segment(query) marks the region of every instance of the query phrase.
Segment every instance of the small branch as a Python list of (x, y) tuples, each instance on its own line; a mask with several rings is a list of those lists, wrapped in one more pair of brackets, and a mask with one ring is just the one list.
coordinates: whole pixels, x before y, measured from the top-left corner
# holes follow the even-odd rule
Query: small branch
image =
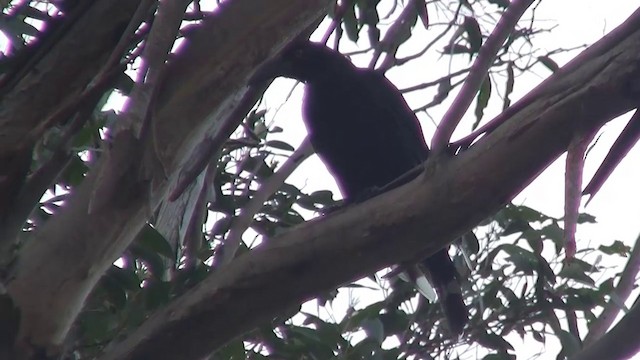
[[(587, 346), (594, 344), (611, 326), (622, 309), (620, 306), (630, 295), (635, 285), (636, 277), (640, 268), (640, 236), (638, 236), (628, 261), (622, 273), (620, 280), (612, 294), (610, 299), (601, 315), (590, 325), (589, 331), (584, 340), (584, 344)], [(618, 301), (615, 300), (617, 297)]]
[(455, 129), (470, 105), (473, 99), (485, 78), (488, 71), (497, 53), (504, 42), (511, 33), (522, 15), (533, 2), (533, 0), (514, 0), (510, 4), (496, 26), (494, 30), (480, 50), (468, 76), (460, 92), (447, 112), (436, 130), (432, 143), (432, 151), (439, 155), (447, 146)]
[(409, 0), (399, 16), (388, 29), (383, 39), (375, 47), (374, 53), (369, 63), (368, 68), (373, 69), (378, 61), (384, 49), (387, 54), (379, 69), (385, 72), (392, 66), (395, 61), (395, 55), (400, 45), (397, 40), (406, 33), (411, 31), (411, 23), (410, 18), (416, 13), (416, 7), (415, 0)]
[(585, 155), (587, 149), (597, 132), (595, 129), (584, 133), (575, 135), (570, 144), (567, 153), (565, 172), (565, 193), (564, 216), (564, 244), (566, 261), (570, 261), (575, 256), (576, 248), (575, 232), (576, 234), (580, 206), (582, 195), (582, 185)]
[[(177, 1), (165, 0), (159, 4), (158, 12), (146, 42), (144, 50), (141, 58), (142, 64), (138, 72), (138, 78), (135, 86), (130, 95), (125, 117), (123, 116), (117, 127), (126, 129), (134, 126), (136, 137), (140, 137), (140, 132), (147, 117), (148, 110), (161, 79), (168, 55), (174, 43), (188, 4), (192, 1), (186, 0)], [(135, 15), (142, 19), (144, 15), (143, 9), (152, 5), (146, 0), (138, 9)], [(132, 28), (133, 23), (129, 23), (128, 31)]]
[(569, 309), (565, 310), (568, 327), (569, 331), (575, 338), (578, 341), (582, 344), (581, 340), (576, 312), (573, 310), (567, 310)]
[(338, 28), (346, 10), (349, 3), (348, 1), (342, 1), (339, 5), (335, 5), (334, 19), (332, 21), (322, 37), (320, 43), (326, 44), (329, 39), (330, 35)]
[(242, 240), (242, 236), (253, 220), (254, 215), (262, 208), (265, 201), (274, 193), (279, 189), (284, 182), (298, 166), (314, 153), (314, 151), (307, 137), (298, 148), (277, 171), (268, 179), (263, 184), (254, 194), (252, 199), (242, 210), (239, 216), (234, 219), (228, 236), (224, 244), (224, 249), (220, 265), (228, 264), (234, 258)]
[[(418, 58), (422, 56), (433, 46), (448, 33), (450, 29), (455, 25), (455, 21), (453, 20), (448, 23), (445, 29), (440, 33), (429, 43), (421, 50), (417, 53), (404, 58), (396, 59), (396, 65), (401, 66), (408, 62)], [(462, 3), (458, 5), (458, 6), (452, 18), (455, 19), (458, 17), (460, 10), (462, 6)]]
[[(127, 49), (131, 44), (131, 40), (135, 38), (136, 31), (140, 26), (148, 14), (150, 8), (157, 0), (143, 0), (139, 5), (131, 20), (128, 25), (104, 66), (105, 71), (117, 65), (122, 59)], [(103, 74), (101, 73), (98, 77), (99, 77)]]
[(622, 160), (635, 145), (638, 141), (640, 137), (640, 112), (637, 108), (634, 114), (613, 144), (600, 166), (590, 181), (584, 189), (583, 195), (590, 195), (587, 204), (592, 200), (601, 187), (606, 181)]

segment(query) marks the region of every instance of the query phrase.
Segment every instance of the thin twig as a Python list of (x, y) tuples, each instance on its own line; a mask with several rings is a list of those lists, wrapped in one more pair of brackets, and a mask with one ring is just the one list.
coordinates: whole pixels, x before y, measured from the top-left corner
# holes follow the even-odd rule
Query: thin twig
[(432, 143), (432, 150), (435, 154), (439, 154), (446, 149), (454, 131), (469, 107), (484, 80), (489, 69), (497, 53), (504, 42), (512, 32), (521, 17), (528, 7), (532, 4), (534, 0), (514, 0), (510, 4), (504, 14), (499, 21), (494, 30), (480, 50), (469, 74), (458, 95), (440, 123), (434, 135)]

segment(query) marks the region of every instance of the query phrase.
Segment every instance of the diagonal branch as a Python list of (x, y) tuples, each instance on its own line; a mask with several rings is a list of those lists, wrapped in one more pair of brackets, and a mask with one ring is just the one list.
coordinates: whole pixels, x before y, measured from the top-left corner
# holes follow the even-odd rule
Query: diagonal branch
[(612, 330), (596, 342), (586, 348), (574, 356), (569, 360), (599, 360), (603, 359), (612, 360), (622, 360), (629, 359), (634, 355), (640, 351), (640, 331), (637, 330), (637, 324), (640, 323), (640, 305), (636, 304), (629, 312)]
[(634, 289), (637, 275), (640, 268), (640, 235), (636, 240), (628, 261), (622, 273), (620, 280), (612, 294), (609, 302), (602, 313), (589, 327), (589, 331), (584, 340), (585, 345), (588, 346), (600, 339), (611, 326), (619, 314), (623, 310), (621, 306), (626, 300)]
[(458, 95), (441, 121), (437, 128), (432, 141), (432, 150), (437, 154), (441, 152), (447, 147), (453, 133), (470, 105), (483, 82), (484, 81), (498, 51), (515, 27), (522, 15), (533, 2), (533, 0), (514, 0), (509, 5), (490, 36), (480, 50), (476, 59)]

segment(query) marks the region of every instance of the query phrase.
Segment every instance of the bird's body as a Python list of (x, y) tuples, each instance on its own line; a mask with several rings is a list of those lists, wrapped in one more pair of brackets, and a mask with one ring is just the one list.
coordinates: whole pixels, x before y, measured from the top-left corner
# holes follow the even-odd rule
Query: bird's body
[[(370, 70), (357, 68), (344, 56), (319, 44), (305, 42), (291, 45), (268, 71), (274, 76), (279, 75), (297, 79), (305, 83), (303, 117), (311, 142), (317, 153), (334, 177), (347, 203), (359, 199), (370, 190), (385, 186), (425, 161), (430, 153), (424, 139), (419, 122), (399, 91), (383, 74)], [(446, 250), (442, 250), (422, 262), (430, 273), (430, 278), (440, 299), (451, 330), (459, 334), (468, 320), (467, 311), (462, 298), (456, 270)]]
[[(401, 120), (408, 115), (414, 116), (404, 101), (395, 101), (391, 104), (388, 88), (379, 85), (389, 81), (379, 73), (364, 71), (352, 71), (348, 77), (342, 77), (337, 81), (328, 79), (321, 83), (308, 83), (305, 88), (303, 111), (303, 118), (312, 144), (317, 153), (333, 174), (344, 197), (348, 201), (358, 198), (363, 191), (386, 185), (424, 161), (428, 155), (428, 149), (423, 139), (419, 123), (407, 123)], [(370, 99), (381, 97), (381, 102), (372, 109)], [(378, 117), (371, 118), (373, 110)], [(379, 117), (386, 121), (376, 121)]]

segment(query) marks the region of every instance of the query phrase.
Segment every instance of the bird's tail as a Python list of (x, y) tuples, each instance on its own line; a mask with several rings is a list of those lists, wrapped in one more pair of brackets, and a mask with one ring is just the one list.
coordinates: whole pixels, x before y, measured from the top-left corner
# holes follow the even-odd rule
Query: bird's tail
[(456, 334), (461, 334), (468, 321), (468, 311), (463, 299), (460, 284), (455, 266), (449, 256), (445, 248), (421, 262), (428, 272), (429, 279), (435, 290), (439, 298), (442, 309), (451, 331)]

